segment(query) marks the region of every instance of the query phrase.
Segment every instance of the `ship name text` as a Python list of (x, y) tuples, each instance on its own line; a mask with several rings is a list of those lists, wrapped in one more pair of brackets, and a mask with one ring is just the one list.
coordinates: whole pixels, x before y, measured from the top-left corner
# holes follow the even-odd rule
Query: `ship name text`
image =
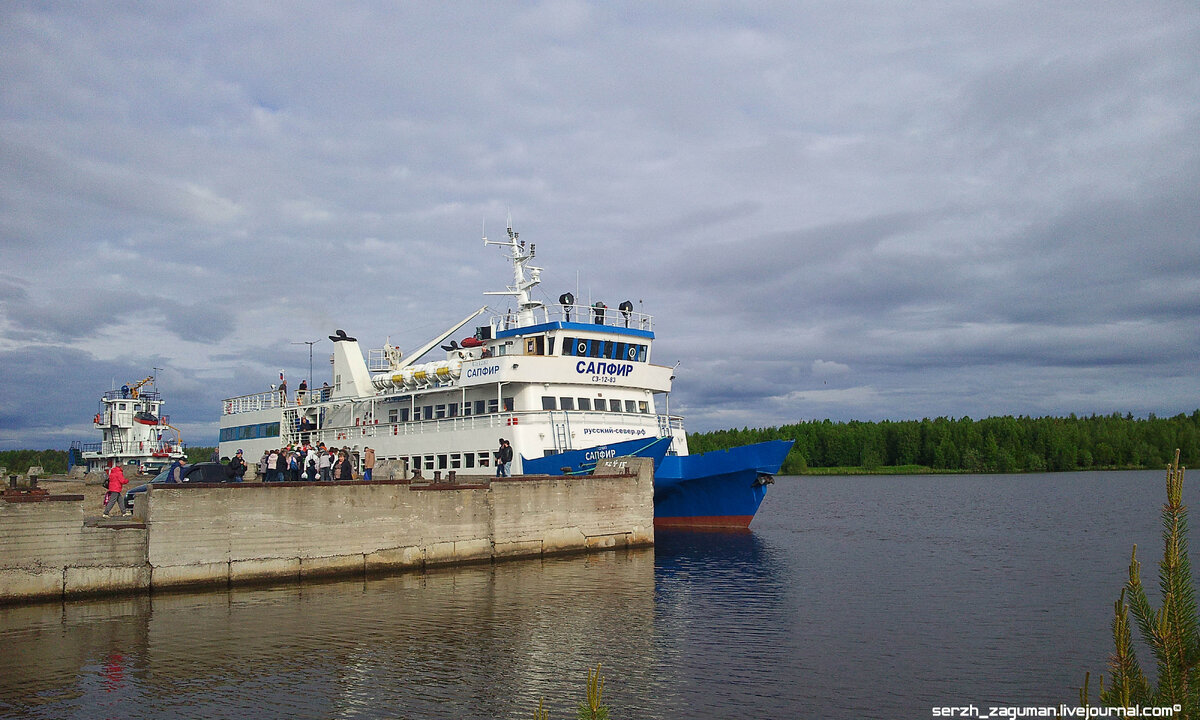
[(491, 375), (499, 372), (500, 368), (499, 364), (485, 366), (468, 368), (466, 371), (466, 377), (470, 378)]
[(634, 366), (628, 363), (616, 363), (585, 361), (580, 360), (576, 365), (576, 372), (582, 375), (592, 375), (591, 382), (615, 383), (618, 377), (630, 376)]

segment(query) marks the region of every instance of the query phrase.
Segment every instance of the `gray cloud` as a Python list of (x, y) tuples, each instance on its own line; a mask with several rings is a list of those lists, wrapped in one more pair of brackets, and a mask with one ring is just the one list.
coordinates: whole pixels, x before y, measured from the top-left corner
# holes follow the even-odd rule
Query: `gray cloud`
[(478, 245), (482, 222), (497, 237), (510, 210), (523, 238), (538, 243), (546, 300), (566, 290), (614, 304), (628, 298), (656, 316), (655, 362), (681, 365), (671, 410), (687, 412), (691, 429), (783, 423), (802, 418), (864, 419), (995, 413), (1191, 412), (1200, 388), (1200, 216), (1194, 190), (1200, 183), (1200, 14), (1172, 2), (894, 8), (854, 3), (743, 6), (541, 3), (514, 10), (491, 5), (293, 4), (74, 7), (13, 2), (0, 11), (0, 380), (27, 391), (0, 408), (0, 445), (21, 446), (58, 440), (79, 421), (110, 382), (161, 367), (172, 410), (193, 436), (213, 435), (220, 397), (262, 389), (282, 368), (295, 377), (308, 372), (307, 341), (343, 327), (369, 344), (416, 345), (473, 310), (508, 280), (504, 262)]

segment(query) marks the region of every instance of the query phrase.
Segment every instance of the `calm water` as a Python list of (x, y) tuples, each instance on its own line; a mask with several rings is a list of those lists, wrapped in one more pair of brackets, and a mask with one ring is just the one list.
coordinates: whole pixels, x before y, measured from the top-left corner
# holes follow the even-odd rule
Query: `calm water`
[[(0, 717), (34, 718), (529, 718), (543, 696), (554, 718), (570, 718), (584, 694), (587, 667), (604, 662), (605, 699), (617, 718), (929, 718), (934, 704), (1073, 705), (1085, 671), (1105, 672), (1112, 605), (1125, 576), (1131, 544), (1138, 543), (1148, 586), (1155, 586), (1164, 472), (1042, 475), (777, 479), (749, 534), (660, 533), (656, 549), (445, 570), (379, 579), (0, 609)], [(1193, 507), (1197, 499), (1194, 480), (1184, 494)]]

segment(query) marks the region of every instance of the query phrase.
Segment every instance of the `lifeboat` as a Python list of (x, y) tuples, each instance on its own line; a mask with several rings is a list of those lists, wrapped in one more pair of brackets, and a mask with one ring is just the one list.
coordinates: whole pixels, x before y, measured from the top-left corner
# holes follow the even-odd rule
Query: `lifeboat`
[(140, 424), (154, 426), (159, 424), (158, 418), (150, 412), (141, 411), (135, 414), (133, 418), (135, 422)]

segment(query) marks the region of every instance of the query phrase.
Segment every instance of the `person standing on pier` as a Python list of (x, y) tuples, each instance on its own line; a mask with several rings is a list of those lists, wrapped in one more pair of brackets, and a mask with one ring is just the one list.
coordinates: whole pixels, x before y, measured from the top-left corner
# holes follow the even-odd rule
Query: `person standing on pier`
[(513, 458), (513, 452), (511, 446), (506, 439), (501, 438), (499, 441), (499, 448), (494, 453), (496, 460), (496, 477), (509, 477), (509, 465)]
[(239, 448), (234, 457), (230, 462), (229, 467), (229, 473), (235, 482), (243, 482), (244, 476), (248, 468), (243, 456), (243, 451)]
[(318, 445), (318, 468), (320, 481), (329, 483), (332, 479), (331, 475), (333, 460), (332, 452), (326, 449), (324, 442)]
[(376, 458), (375, 452), (371, 447), (366, 447), (364, 451), (364, 472), (363, 477), (364, 481), (370, 482), (372, 480), (373, 470)]
[(265, 482), (273, 482), (278, 480), (277, 472), (279, 461), (279, 451), (272, 449), (267, 457)]
[(115, 465), (109, 470), (108, 481), (108, 499), (103, 512), (103, 517), (108, 518), (113, 508), (119, 504), (123, 514), (132, 514), (124, 512), (124, 501), (125, 495), (124, 488), (129, 482), (125, 477), (122, 469), (119, 465)]

